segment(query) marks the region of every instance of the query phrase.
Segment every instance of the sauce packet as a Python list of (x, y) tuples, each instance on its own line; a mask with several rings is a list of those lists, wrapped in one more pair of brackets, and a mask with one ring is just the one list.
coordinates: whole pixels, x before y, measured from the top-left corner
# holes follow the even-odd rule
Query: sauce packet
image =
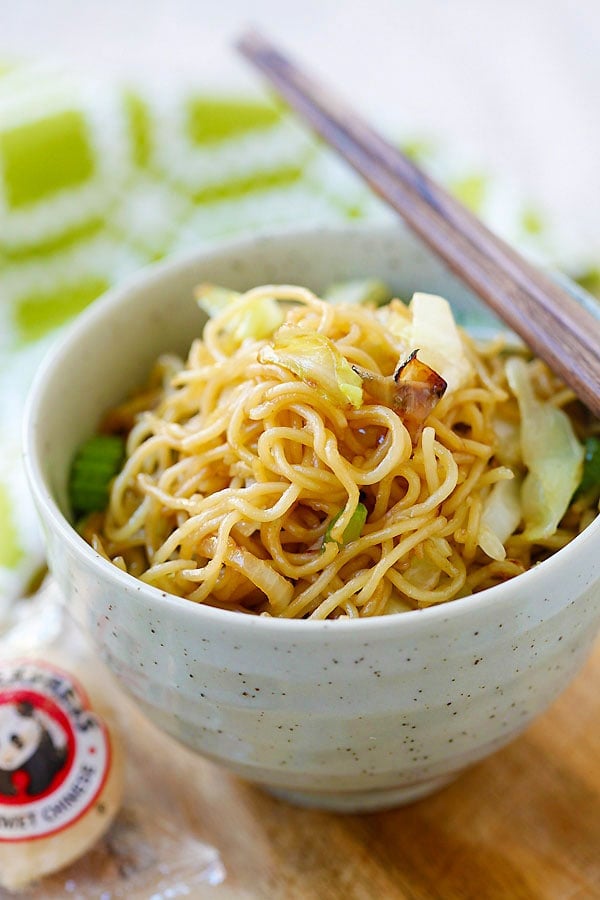
[[(172, 897), (175, 886), (204, 883), (217, 884), (225, 877), (218, 851), (182, 830), (180, 823), (163, 810), (159, 813), (148, 806), (147, 794), (138, 777), (128, 778), (124, 755), (135, 736), (128, 727), (128, 702), (80, 629), (62, 605), (57, 587), (49, 579), (36, 596), (17, 604), (11, 627), (0, 636), (0, 897), (5, 896), (1, 888), (44, 900), (69, 894), (78, 897), (126, 897), (139, 890)], [(95, 865), (85, 865), (93, 857)]]

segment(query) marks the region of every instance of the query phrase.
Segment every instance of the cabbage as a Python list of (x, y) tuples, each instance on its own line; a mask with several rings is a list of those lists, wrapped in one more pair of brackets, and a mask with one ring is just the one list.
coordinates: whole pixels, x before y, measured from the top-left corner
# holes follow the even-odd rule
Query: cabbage
[(393, 300), (389, 305), (377, 311), (377, 317), (397, 343), (401, 354), (407, 356), (410, 352), (418, 351), (419, 359), (436, 372), (446, 382), (448, 391), (454, 391), (472, 382), (474, 373), (473, 367), (466, 353), (460, 332), (455, 322), (451, 308), (448, 302), (440, 296), (415, 292), (408, 308), (397, 300)]
[(304, 381), (320, 390), (331, 402), (345, 406), (349, 404), (356, 408), (361, 407), (363, 398), (362, 380), (331, 340), (320, 333), (306, 330), (296, 326), (287, 326), (279, 329), (275, 336), (272, 344), (262, 348), (257, 358), (263, 363), (275, 363), (292, 372)]
[(241, 296), (240, 293), (227, 288), (209, 283), (202, 283), (196, 287), (194, 293), (197, 304), (206, 312), (209, 317), (214, 317), (225, 310), (229, 305)]
[(375, 314), (377, 318), (398, 346), (399, 356), (406, 356), (415, 348), (411, 346), (410, 339), (411, 315), (407, 306), (401, 301), (397, 299), (393, 299), (390, 303), (376, 310)]
[(497, 416), (493, 420), (492, 426), (496, 439), (496, 443), (494, 455), (498, 462), (505, 466), (512, 468), (521, 468), (523, 463), (521, 453), (521, 430), (519, 424), (504, 418)]
[(412, 348), (418, 349), (420, 360), (428, 365), (446, 381), (448, 392), (456, 390), (470, 383), (473, 377), (473, 367), (465, 352), (462, 339), (454, 319), (450, 305), (444, 298), (432, 294), (415, 293), (409, 306), (412, 317), (409, 333), (409, 342)]
[(528, 470), (522, 486), (521, 500), (525, 525), (524, 537), (532, 541), (546, 538), (555, 532), (581, 479), (583, 466), (584, 449), (576, 438), (568, 416), (550, 403), (541, 401), (536, 395), (530, 377), (530, 371), (526, 362), (514, 356), (506, 362), (506, 370), (509, 384), (518, 401), (521, 418), (521, 451), (523, 461)]
[(427, 591), (436, 589), (440, 579), (441, 571), (438, 565), (426, 557), (421, 557), (413, 556), (407, 569), (402, 573), (402, 577), (411, 585), (418, 589)]
[(392, 293), (387, 285), (376, 279), (357, 279), (333, 284), (329, 287), (324, 295), (325, 300), (334, 305), (342, 303), (353, 305), (366, 305), (381, 306), (389, 302), (392, 297)]
[(397, 594), (393, 594), (388, 601), (387, 606), (381, 615), (394, 615), (398, 613), (402, 613), (413, 610), (415, 608), (409, 602)]
[(205, 283), (196, 288), (195, 295), (197, 303), (212, 318), (224, 313), (223, 330), (232, 337), (237, 344), (241, 344), (246, 338), (260, 340), (271, 336), (284, 321), (284, 313), (278, 302), (273, 297), (257, 297), (249, 300), (239, 293), (220, 286)]
[(502, 560), (506, 558), (504, 543), (510, 535), (514, 533), (522, 518), (521, 501), (521, 478), (515, 477), (510, 479), (498, 481), (492, 488), (484, 503), (481, 517), (478, 543), (481, 549), (491, 558), (497, 560)]

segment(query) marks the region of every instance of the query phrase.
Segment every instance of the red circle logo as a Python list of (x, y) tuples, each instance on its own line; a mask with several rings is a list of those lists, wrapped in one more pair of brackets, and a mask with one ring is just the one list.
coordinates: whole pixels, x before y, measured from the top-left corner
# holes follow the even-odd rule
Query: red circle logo
[(0, 797), (3, 804), (14, 805), (29, 803), (33, 799), (41, 799), (53, 793), (67, 778), (72, 766), (75, 752), (75, 737), (72, 725), (65, 713), (52, 698), (31, 689), (8, 689), (0, 692)]
[(68, 827), (83, 816), (96, 800), (107, 779), (111, 762), (110, 738), (103, 722), (91, 709), (85, 693), (72, 675), (43, 661), (20, 659), (0, 662), (0, 842), (12, 843), (46, 837)]

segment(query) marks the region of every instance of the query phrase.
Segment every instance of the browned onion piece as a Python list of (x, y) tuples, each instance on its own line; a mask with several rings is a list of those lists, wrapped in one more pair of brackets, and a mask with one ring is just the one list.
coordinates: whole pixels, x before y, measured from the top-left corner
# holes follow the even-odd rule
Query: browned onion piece
[(417, 442), (426, 419), (443, 395), (447, 386), (446, 381), (430, 367), (417, 358), (418, 349), (410, 354), (407, 360), (398, 367), (393, 376), (383, 376), (353, 365), (353, 369), (363, 380), (364, 390), (375, 400), (392, 409), (399, 415), (410, 434), (413, 445)]

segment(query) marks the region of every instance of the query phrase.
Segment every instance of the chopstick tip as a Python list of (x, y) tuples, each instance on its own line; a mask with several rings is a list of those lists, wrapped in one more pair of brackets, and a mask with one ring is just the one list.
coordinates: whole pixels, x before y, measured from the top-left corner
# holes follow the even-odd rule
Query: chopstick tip
[(234, 38), (233, 45), (242, 55), (252, 57), (258, 51), (265, 48), (267, 44), (259, 29), (253, 25), (248, 25)]

